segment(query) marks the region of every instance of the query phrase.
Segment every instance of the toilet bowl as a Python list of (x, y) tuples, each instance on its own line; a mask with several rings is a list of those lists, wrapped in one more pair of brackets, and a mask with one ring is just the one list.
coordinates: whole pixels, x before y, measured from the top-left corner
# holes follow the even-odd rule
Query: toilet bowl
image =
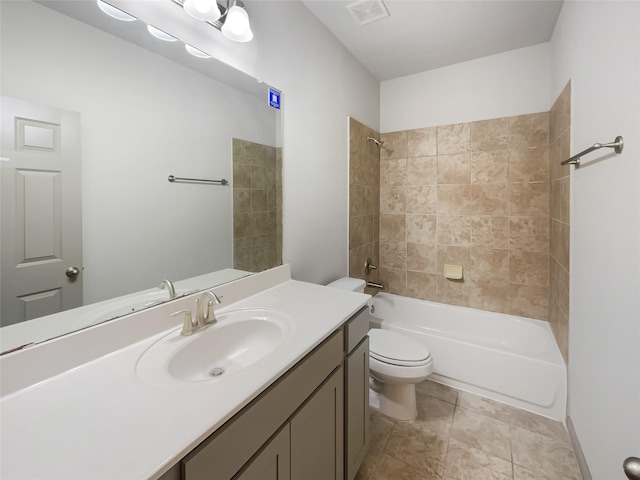
[(412, 420), (416, 418), (417, 412), (415, 385), (425, 380), (433, 371), (433, 362), (429, 351), (425, 345), (407, 336), (389, 330), (377, 329), (370, 329), (369, 334), (370, 341), (369, 368), (371, 377), (370, 386), (370, 406), (375, 410), (397, 420)]
[[(369, 364), (370, 380), (369, 399), (371, 408), (385, 415), (398, 420), (406, 421), (415, 419), (417, 415), (415, 385), (425, 380), (433, 371), (433, 363), (431, 355), (427, 347), (423, 344), (405, 335), (384, 329), (374, 328), (369, 330)], [(354, 291), (364, 292), (365, 280), (350, 278), (342, 278), (329, 284), (330, 287)]]

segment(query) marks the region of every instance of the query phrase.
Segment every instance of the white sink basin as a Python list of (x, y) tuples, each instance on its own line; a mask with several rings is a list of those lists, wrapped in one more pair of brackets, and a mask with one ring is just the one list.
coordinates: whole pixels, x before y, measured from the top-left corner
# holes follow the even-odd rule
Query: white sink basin
[(154, 384), (193, 382), (210, 382), (225, 378), (256, 365), (293, 337), (295, 325), (292, 319), (284, 313), (268, 309), (241, 309), (217, 315), (217, 322), (204, 330), (187, 337), (180, 336), (181, 329), (177, 329), (155, 343), (145, 351), (138, 361), (136, 368), (139, 377)]

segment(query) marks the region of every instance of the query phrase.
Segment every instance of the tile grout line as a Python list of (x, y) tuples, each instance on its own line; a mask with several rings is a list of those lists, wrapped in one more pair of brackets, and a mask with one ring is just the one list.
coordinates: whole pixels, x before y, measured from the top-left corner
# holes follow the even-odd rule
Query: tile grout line
[(454, 403), (454, 408), (453, 413), (451, 419), (451, 423), (448, 436), (447, 445), (445, 452), (443, 463), (442, 479), (445, 479), (445, 475), (447, 471), (447, 463), (452, 435), (451, 435), (456, 412), (458, 407), (458, 392), (456, 392), (456, 399)]
[[(392, 420), (392, 427), (381, 449), (380, 457), (372, 470), (369, 480), (373, 479), (377, 469), (378, 469), (380, 462), (382, 461), (382, 457), (386, 454), (385, 451), (390, 439), (391, 438), (396, 427), (396, 421)], [(388, 418), (384, 414), (384, 418)]]
[(513, 444), (512, 427), (511, 420), (512, 420), (510, 415), (507, 415), (508, 419), (507, 423), (509, 428), (509, 441), (510, 449), (511, 465), (512, 479), (516, 480), (515, 479), (515, 464), (513, 454)]

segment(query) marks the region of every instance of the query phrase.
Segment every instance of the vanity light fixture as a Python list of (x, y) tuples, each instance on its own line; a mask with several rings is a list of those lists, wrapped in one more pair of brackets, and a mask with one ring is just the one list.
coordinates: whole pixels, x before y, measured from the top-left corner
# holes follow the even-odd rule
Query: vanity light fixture
[(240, 42), (247, 42), (253, 39), (253, 33), (250, 27), (249, 18), (242, 1), (238, 0), (232, 0), (229, 8), (226, 13), (226, 18), (221, 28), (221, 30), (224, 36), (233, 41)]
[[(135, 21), (137, 18), (101, 0), (97, 0), (98, 7), (105, 13), (113, 18), (124, 21)], [(168, 42), (174, 42), (179, 40), (179, 39), (151, 25), (147, 25), (147, 29), (150, 34), (156, 38)], [(208, 59), (212, 57), (203, 51), (196, 48), (186, 43), (184, 43), (186, 51), (193, 56), (203, 59)]]
[(160, 39), (160, 40), (169, 42), (173, 42), (178, 40), (177, 38), (151, 25), (147, 25), (147, 29), (150, 34), (156, 38)]
[(221, 15), (221, 13), (216, 0), (184, 0), (183, 7), (188, 14), (197, 19), (205, 21), (215, 21), (219, 19)]
[[(236, 42), (250, 42), (253, 38), (253, 33), (251, 28), (248, 14), (242, 1), (238, 0), (227, 0), (226, 8), (216, 3), (216, 0), (171, 0), (176, 4), (183, 7), (184, 10), (192, 16), (203, 20), (210, 25), (220, 30), (225, 37)], [(213, 20), (205, 19), (192, 13), (192, 5), (201, 4), (214, 4), (220, 15)], [(199, 8), (204, 8), (204, 5)]]
[(97, 4), (100, 9), (105, 13), (110, 16), (116, 19), (123, 21), (127, 21), (129, 22), (137, 20), (136, 17), (133, 16), (101, 0), (97, 0)]

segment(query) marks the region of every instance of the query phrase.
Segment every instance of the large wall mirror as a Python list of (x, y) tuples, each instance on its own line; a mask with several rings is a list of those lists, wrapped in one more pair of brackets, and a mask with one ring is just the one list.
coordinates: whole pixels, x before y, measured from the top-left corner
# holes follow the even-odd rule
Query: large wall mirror
[[(170, 299), (167, 289), (158, 288), (164, 278), (173, 281), (178, 295), (210, 287), (281, 263), (281, 111), (268, 106), (269, 86), (214, 59), (191, 56), (180, 41), (165, 42), (150, 35), (143, 21), (121, 22), (105, 15), (94, 0), (36, 1), (0, 1), (1, 15), (2, 177), (1, 242), (1, 351), (5, 352), (113, 318)], [(229, 181), (227, 185), (197, 181), (169, 182), (169, 175), (180, 178)], [(186, 14), (176, 5), (170, 4), (178, 16)]]

